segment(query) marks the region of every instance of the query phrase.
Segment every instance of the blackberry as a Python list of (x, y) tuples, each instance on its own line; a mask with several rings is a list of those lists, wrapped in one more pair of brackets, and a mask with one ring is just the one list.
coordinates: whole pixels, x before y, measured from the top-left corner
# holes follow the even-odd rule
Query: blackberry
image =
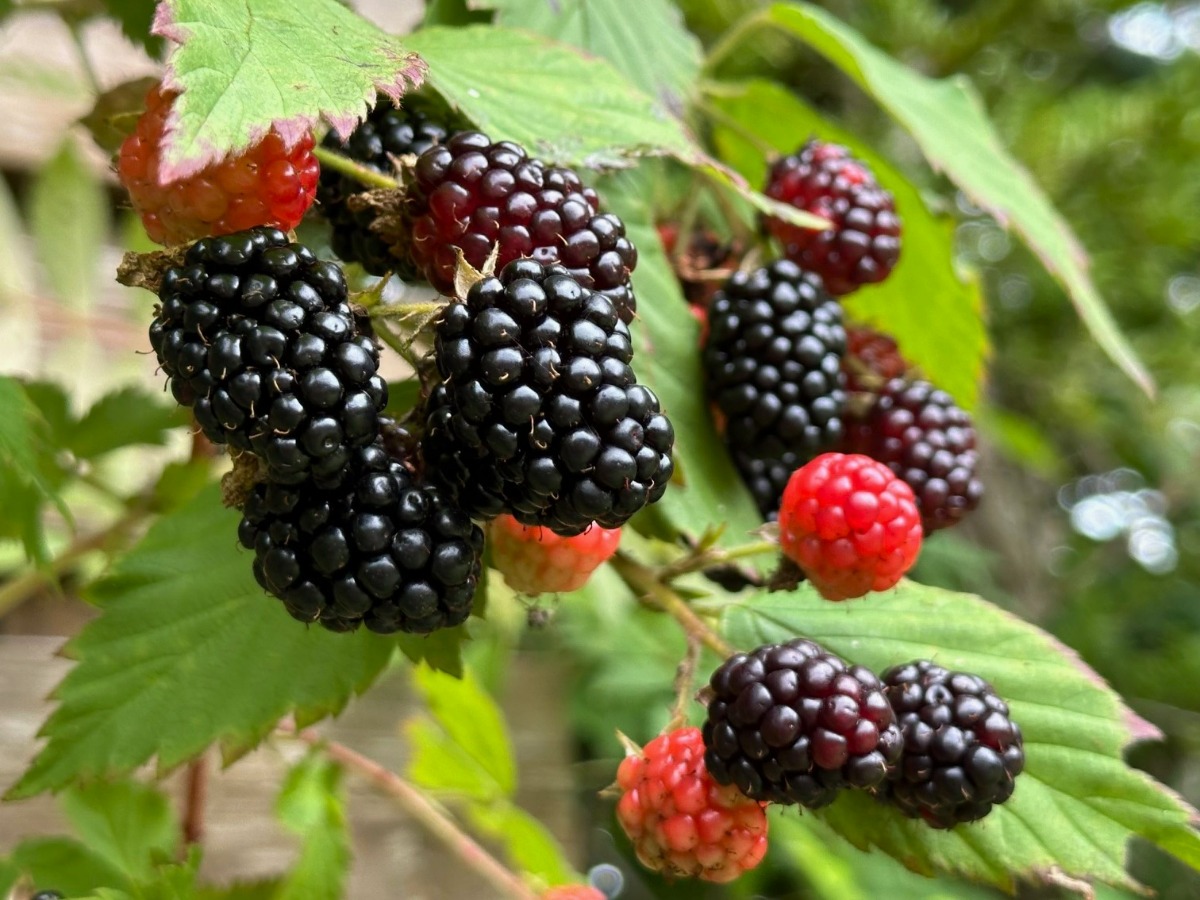
[(293, 243), (278, 229), (260, 228), (228, 236), (200, 240), (189, 249), (183, 265), (166, 271), (159, 292), (160, 302), (149, 338), (177, 401), (191, 407), (205, 437), (264, 458), (273, 479), (292, 483), (309, 478), (338, 480), (353, 448), (371, 443), (378, 433), (378, 414), (386, 402), (386, 384), (378, 374), (379, 352), (373, 336), (362, 333), (347, 300), (347, 284), (338, 265), (316, 260), (309, 248)]
[(883, 674), (887, 696), (895, 712), (904, 738), (902, 761), (879, 796), (912, 818), (922, 818), (932, 827), (946, 829), (985, 817), (994, 805), (1007, 801), (1013, 794), (1015, 779), (1025, 767), (1021, 730), (1009, 717), (1009, 708), (988, 683), (976, 675), (949, 671), (923, 659), (891, 668)]
[(372, 631), (425, 633), (462, 623), (468, 617), (481, 570), (482, 531), (437, 488), (416, 482), (404, 465), (385, 451), (382, 439), (353, 453), (343, 485), (325, 490), (312, 484), (286, 485), (269, 481), (255, 487), (245, 503), (238, 536), (242, 545), (255, 551), (254, 574), (262, 588), (282, 601), (289, 614), (300, 621), (317, 623), (332, 631), (352, 631), (362, 624)]
[[(357, 262), (370, 274), (382, 276), (393, 270), (404, 280), (414, 280), (419, 275), (408, 260), (392, 254), (386, 241), (371, 228), (375, 213), (369, 210), (354, 212), (346, 204), (349, 196), (367, 190), (358, 180), (331, 169), (324, 169), (321, 173), (316, 195), (319, 211), (330, 224), (332, 249), (343, 260)], [(393, 174), (395, 170), (394, 158), (406, 155), (418, 155), (446, 139), (448, 130), (440, 123), (417, 111), (396, 109), (389, 101), (376, 106), (344, 143), (331, 131), (321, 144), (381, 173)]]
[(736, 464), (765, 517), (776, 513), (786, 482), (794, 470), (823, 451), (831, 449), (841, 441), (846, 395), (841, 363), (846, 344), (841, 305), (826, 293), (819, 277), (785, 260), (752, 271), (736, 273), (714, 297), (709, 312), (709, 332), (703, 358), (710, 398), (725, 419), (725, 435)]
[(713, 673), (709, 688), (712, 694), (703, 731), (707, 769), (720, 784), (733, 784), (751, 799), (817, 808), (831, 802), (843, 786), (867, 789), (878, 787), (901, 757), (901, 736), (879, 679), (865, 667), (849, 664), (811, 640), (797, 638), (786, 643), (768, 645), (730, 657)]
[(546, 165), (528, 157), (524, 149), (511, 142), (492, 143), (486, 135), (476, 132), (461, 132), (423, 153), (416, 162), (406, 204), (409, 250), (415, 265), (435, 288), (448, 295), (453, 289), (457, 247), (476, 270), (483, 266), (495, 244), (499, 244), (497, 271), (516, 258), (531, 257), (543, 264), (560, 263), (583, 285), (608, 295), (625, 322), (632, 318), (636, 305), (629, 278), (637, 262), (636, 247), (627, 239), (623, 222), (616, 215), (600, 213), (598, 197), (573, 170)]
[(847, 348), (843, 361), (847, 391), (851, 393), (870, 391), (880, 383), (905, 375), (911, 367), (901, 355), (896, 341), (890, 336), (861, 325), (846, 326)]
[(862, 453), (884, 463), (911, 487), (916, 498), (925, 534), (957, 524), (969, 512), (976, 508), (984, 492), (983, 482), (976, 476), (979, 457), (976, 447), (976, 435), (970, 415), (956, 405), (952, 397), (925, 381), (897, 378), (890, 380), (879, 389), (873, 403), (864, 415), (849, 422), (846, 439), (847, 452)]
[(899, 258), (901, 226), (891, 193), (880, 187), (866, 165), (849, 154), (845, 147), (811, 139), (794, 154), (781, 158), (771, 167), (764, 192), (771, 197), (829, 220), (834, 227), (823, 231), (802, 228), (771, 217), (765, 218), (766, 229), (783, 244), (786, 256), (823, 277), (827, 291), (836, 296), (847, 294), (866, 284), (883, 281), (891, 272)]
[(609, 297), (582, 286), (563, 268), (525, 259), (510, 263), (499, 275), (476, 282), (464, 301), (448, 304), (436, 330), (435, 359), (444, 382), (433, 391), (427, 403), (423, 449), (427, 470), (445, 484), (472, 515), (487, 520), (507, 511), (525, 526), (545, 526), (563, 537), (579, 534), (595, 522), (606, 528), (618, 528), (642, 507), (661, 498), (673, 473), (673, 430), (652, 390), (638, 384), (630, 363), (633, 352), (629, 334)]

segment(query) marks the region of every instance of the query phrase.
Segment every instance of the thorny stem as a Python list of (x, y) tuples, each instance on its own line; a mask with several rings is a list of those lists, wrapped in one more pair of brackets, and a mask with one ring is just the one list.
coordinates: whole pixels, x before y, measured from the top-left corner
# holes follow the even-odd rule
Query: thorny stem
[(203, 754), (188, 764), (185, 777), (183, 822), (182, 828), (185, 845), (199, 844), (203, 841), (208, 775), (207, 754)]
[(367, 186), (386, 190), (397, 189), (402, 186), (396, 180), (372, 168), (356, 162), (326, 147), (318, 146), (312, 150), (323, 168), (331, 169), (354, 179)]
[(707, 623), (702, 620), (676, 592), (660, 580), (656, 571), (635, 560), (623, 552), (619, 552), (609, 561), (617, 573), (643, 602), (659, 608), (677, 620), (689, 638), (693, 638), (723, 657), (731, 656), (734, 651)]
[(516, 900), (537, 900), (537, 894), (528, 887), (517, 874), (511, 871), (464, 831), (441, 809), (416, 787), (398, 775), (371, 759), (338, 742), (326, 740), (312, 730), (297, 731), (289, 724), (281, 724), (278, 732), (298, 739), (312, 746), (332, 760), (361, 775), (375, 787), (393, 798), (408, 815), (456, 856), (505, 895)]
[(778, 543), (773, 541), (760, 541), (742, 545), (731, 549), (712, 548), (685, 556), (673, 563), (667, 565), (658, 570), (658, 577), (661, 582), (668, 583), (685, 574), (705, 569), (717, 565), (723, 565), (741, 559), (765, 554), (778, 552)]
[(693, 699), (693, 686), (701, 649), (701, 643), (695, 635), (688, 633), (686, 653), (677, 668), (674, 685), (676, 701), (666, 731), (673, 731), (683, 726), (687, 720), (687, 711)]

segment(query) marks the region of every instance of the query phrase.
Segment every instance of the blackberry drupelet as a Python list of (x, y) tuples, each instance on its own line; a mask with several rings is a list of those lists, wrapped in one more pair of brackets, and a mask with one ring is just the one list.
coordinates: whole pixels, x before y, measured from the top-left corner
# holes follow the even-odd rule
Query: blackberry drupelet
[(980, 458), (976, 448), (976, 435), (970, 415), (957, 406), (949, 394), (924, 381), (897, 378), (889, 381), (880, 388), (864, 417), (849, 421), (845, 444), (849, 452), (862, 453), (884, 463), (911, 487), (916, 498), (925, 534), (956, 524), (979, 504), (984, 492), (983, 482), (975, 475)]
[(896, 265), (900, 251), (901, 223), (895, 212), (893, 195), (880, 187), (866, 165), (849, 154), (845, 147), (811, 139), (796, 152), (777, 161), (770, 170), (764, 194), (829, 220), (834, 227), (823, 231), (802, 228), (771, 217), (765, 218), (766, 229), (783, 244), (786, 257), (821, 275), (829, 292), (837, 297), (851, 292), (863, 285), (883, 281)]
[(574, 170), (549, 166), (528, 157), (524, 149), (512, 142), (494, 142), (479, 132), (460, 132), (420, 155), (415, 165), (405, 210), (408, 243), (413, 262), (435, 288), (448, 295), (453, 289), (457, 247), (472, 266), (481, 270), (494, 245), (498, 244), (497, 271), (516, 258), (531, 257), (544, 264), (560, 263), (582, 284), (609, 296), (624, 321), (631, 321), (636, 305), (629, 277), (637, 262), (636, 247), (627, 239), (623, 222), (614, 214), (600, 214), (596, 191), (584, 186)]
[(993, 806), (1009, 800), (1025, 761), (1021, 730), (1009, 717), (1009, 708), (986, 681), (975, 675), (948, 671), (925, 659), (893, 667), (883, 674), (887, 695), (897, 717), (904, 740), (902, 760), (879, 796), (912, 818), (921, 818), (933, 827), (946, 829), (985, 817)]
[(269, 481), (255, 487), (246, 502), (239, 530), (240, 544), (255, 551), (254, 573), (261, 587), (282, 601), (289, 614), (300, 621), (315, 622), (332, 631), (351, 631), (362, 625), (381, 634), (398, 631), (425, 633), (462, 623), (468, 617), (481, 570), (482, 531), (437, 488), (416, 482), (404, 465), (384, 450), (383, 439), (354, 451), (342, 486), (324, 490), (312, 484), (285, 485)]
[(813, 641), (798, 638), (783, 644), (766, 645), (728, 658), (714, 673), (710, 682), (711, 697), (703, 732), (708, 770), (720, 784), (733, 784), (751, 799), (817, 808), (830, 803), (842, 787), (876, 789), (900, 759), (902, 738), (878, 677), (864, 667), (849, 664)]
[(200, 240), (188, 250), (184, 265), (167, 270), (158, 293), (161, 301), (150, 329), (150, 341), (177, 401), (190, 407), (208, 439), (263, 457), (274, 480), (292, 483), (313, 477), (322, 482), (338, 480), (353, 448), (371, 443), (378, 433), (378, 415), (386, 401), (386, 384), (377, 373), (379, 356), (374, 337), (362, 333), (347, 300), (346, 280), (337, 264), (318, 261), (307, 247), (289, 242), (283, 231), (260, 228), (232, 235)]
[(508, 264), (498, 277), (485, 278), (471, 288), (465, 301), (448, 304), (436, 331), (435, 358), (443, 383), (432, 392), (426, 407), (423, 450), (427, 471), (449, 489), (472, 516), (489, 519), (507, 511), (524, 525), (547, 527), (563, 537), (581, 533), (594, 522), (606, 528), (618, 528), (642, 507), (661, 498), (673, 473), (673, 430), (652, 390), (638, 384), (630, 363), (633, 352), (628, 330), (609, 297), (581, 286), (564, 268), (525, 259)]
[[(419, 275), (407, 259), (391, 253), (386, 241), (370, 228), (376, 214), (369, 210), (354, 212), (347, 205), (347, 198), (368, 189), (356, 180), (329, 168), (322, 170), (316, 193), (319, 212), (331, 225), (331, 247), (342, 260), (357, 262), (369, 273), (379, 276), (393, 270), (405, 280), (413, 280)], [(394, 174), (393, 158), (409, 155), (419, 155), (447, 138), (447, 128), (418, 111), (396, 108), (387, 100), (376, 106), (344, 143), (333, 133), (328, 134), (321, 144), (381, 173)]]
[(841, 306), (824, 291), (820, 278), (785, 260), (752, 271), (736, 273), (714, 297), (709, 312), (709, 331), (703, 358), (710, 398), (726, 420), (725, 435), (736, 464), (765, 517), (774, 515), (791, 472), (818, 454), (837, 445), (842, 438), (846, 395), (841, 363), (846, 341)]

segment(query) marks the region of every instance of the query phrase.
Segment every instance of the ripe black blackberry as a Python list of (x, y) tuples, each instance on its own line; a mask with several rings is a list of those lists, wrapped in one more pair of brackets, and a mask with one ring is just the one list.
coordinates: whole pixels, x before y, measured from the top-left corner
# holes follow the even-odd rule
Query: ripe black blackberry
[(740, 791), (753, 799), (816, 808), (830, 803), (842, 787), (871, 789), (881, 785), (901, 756), (901, 736), (879, 679), (865, 667), (849, 664), (813, 641), (798, 638), (783, 644), (766, 645), (728, 658), (712, 675), (707, 719), (703, 729), (707, 769), (720, 784), (735, 784)]
[(285, 485), (269, 481), (254, 487), (245, 504), (238, 535), (242, 545), (255, 551), (254, 574), (262, 588), (281, 600), (290, 615), (303, 622), (315, 622), (332, 631), (352, 631), (362, 624), (372, 631), (426, 633), (463, 622), (468, 617), (481, 570), (482, 531), (437, 488), (418, 483), (400, 461), (386, 453), (383, 438), (354, 452), (343, 485), (325, 490), (311, 484)]
[[(407, 281), (417, 278), (418, 274), (407, 259), (391, 253), (387, 242), (370, 228), (376, 214), (372, 210), (352, 211), (347, 204), (349, 196), (368, 190), (359, 181), (330, 168), (322, 168), (316, 192), (319, 213), (331, 224), (331, 247), (342, 260), (357, 262), (369, 273), (379, 276), (394, 271)], [(322, 146), (336, 151), (370, 168), (385, 174), (394, 174), (396, 170), (393, 158), (409, 155), (419, 155), (447, 138), (447, 128), (441, 123), (412, 108), (397, 109), (387, 100), (376, 106), (344, 143), (332, 132), (324, 139)]]
[(823, 277), (827, 291), (836, 296), (847, 294), (866, 284), (884, 281), (897, 263), (900, 251), (901, 223), (895, 212), (893, 195), (879, 186), (869, 168), (844, 147), (811, 139), (793, 154), (780, 158), (771, 168), (764, 191), (769, 196), (829, 220), (834, 227), (821, 231), (798, 227), (772, 217), (765, 218), (766, 229), (782, 242), (786, 256)]
[(386, 384), (377, 373), (379, 352), (373, 336), (363, 333), (347, 301), (346, 281), (338, 265), (317, 260), (308, 248), (292, 242), (278, 229), (260, 228), (196, 242), (188, 251), (183, 265), (166, 271), (158, 294), (161, 301), (150, 329), (150, 341), (177, 401), (190, 407), (207, 438), (262, 457), (275, 481), (294, 483), (311, 477), (323, 482), (338, 480), (353, 448), (371, 443), (378, 433), (378, 415), (386, 401)]
[(932, 827), (946, 829), (985, 817), (994, 805), (1007, 801), (1013, 794), (1015, 779), (1025, 767), (1021, 730), (1009, 717), (1009, 708), (988, 683), (975, 675), (945, 670), (929, 661), (921, 660), (894, 667), (883, 673), (887, 696), (896, 714), (904, 739), (902, 760), (879, 796), (912, 818), (922, 818)]
[(949, 394), (924, 381), (896, 378), (888, 381), (879, 389), (872, 404), (863, 416), (848, 421), (846, 444), (848, 452), (861, 453), (885, 463), (912, 488), (917, 500), (925, 533), (957, 524), (968, 513), (977, 507), (984, 493), (983, 483), (976, 475), (979, 457), (976, 447), (976, 435), (970, 415), (957, 406)]
[(714, 297), (708, 313), (709, 331), (703, 357), (709, 395), (724, 418), (725, 435), (736, 464), (765, 517), (774, 515), (790, 474), (812, 458), (835, 447), (842, 438), (846, 393), (841, 361), (846, 345), (841, 306), (824, 291), (819, 277), (784, 259), (757, 270), (736, 273)]
[(626, 236), (624, 223), (614, 214), (600, 214), (598, 196), (570, 169), (549, 166), (528, 157), (523, 148), (511, 142), (494, 142), (479, 132), (460, 132), (420, 155), (415, 165), (406, 200), (404, 239), (415, 265), (435, 288), (448, 295), (453, 290), (457, 247), (474, 268), (481, 270), (494, 245), (498, 245), (497, 271), (517, 258), (530, 257), (544, 264), (561, 264), (581, 283), (610, 297), (624, 322), (632, 318), (636, 305), (629, 277), (637, 262), (637, 250)]
[(497, 277), (485, 278), (471, 288), (465, 301), (448, 304), (436, 331), (435, 358), (443, 383), (433, 391), (427, 403), (423, 449), (427, 470), (449, 488), (472, 516), (488, 519), (507, 511), (524, 525), (542, 525), (565, 537), (583, 532), (595, 521), (606, 528), (618, 528), (642, 507), (661, 498), (673, 473), (673, 430), (652, 390), (638, 384), (629, 364), (633, 353), (629, 332), (609, 297), (581, 286), (564, 268), (526, 259), (509, 263)]

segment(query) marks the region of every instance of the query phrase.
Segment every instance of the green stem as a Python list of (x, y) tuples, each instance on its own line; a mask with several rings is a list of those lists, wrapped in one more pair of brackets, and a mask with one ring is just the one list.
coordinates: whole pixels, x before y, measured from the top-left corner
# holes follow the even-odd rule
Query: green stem
[(511, 871), (479, 844), (425, 794), (415, 786), (377, 762), (338, 742), (326, 740), (311, 730), (297, 731), (289, 725), (280, 725), (279, 732), (297, 738), (315, 748), (337, 763), (362, 775), (378, 789), (392, 797), (412, 819), (438, 840), (464, 864), (473, 869), (503, 894), (516, 900), (538, 900), (537, 896), (518, 875)]
[(106, 528), (85, 538), (78, 539), (52, 560), (47, 567), (31, 569), (0, 587), (0, 616), (30, 599), (49, 583), (56, 582), (84, 556), (97, 551), (110, 553), (124, 544), (142, 521), (150, 515), (151, 511), (147, 506), (139, 505), (131, 508)]
[(683, 557), (675, 562), (662, 567), (658, 572), (658, 577), (663, 583), (668, 583), (685, 574), (759, 555), (779, 553), (778, 543), (773, 541), (759, 541), (728, 549), (714, 548)]
[(702, 65), (702, 72), (707, 74), (713, 72), (720, 62), (733, 53), (748, 35), (761, 28), (766, 27), (769, 23), (769, 10), (764, 10), (744, 17), (717, 42), (709, 51)]
[(398, 189), (402, 186), (394, 179), (372, 168), (359, 163), (326, 147), (318, 146), (312, 151), (324, 168), (331, 169), (356, 180), (368, 187), (383, 189)]
[(657, 572), (622, 552), (618, 552), (609, 562), (615, 571), (644, 603), (659, 608), (677, 620), (689, 638), (695, 639), (722, 657), (729, 657), (734, 651), (710, 626), (699, 617), (677, 593), (659, 579)]

